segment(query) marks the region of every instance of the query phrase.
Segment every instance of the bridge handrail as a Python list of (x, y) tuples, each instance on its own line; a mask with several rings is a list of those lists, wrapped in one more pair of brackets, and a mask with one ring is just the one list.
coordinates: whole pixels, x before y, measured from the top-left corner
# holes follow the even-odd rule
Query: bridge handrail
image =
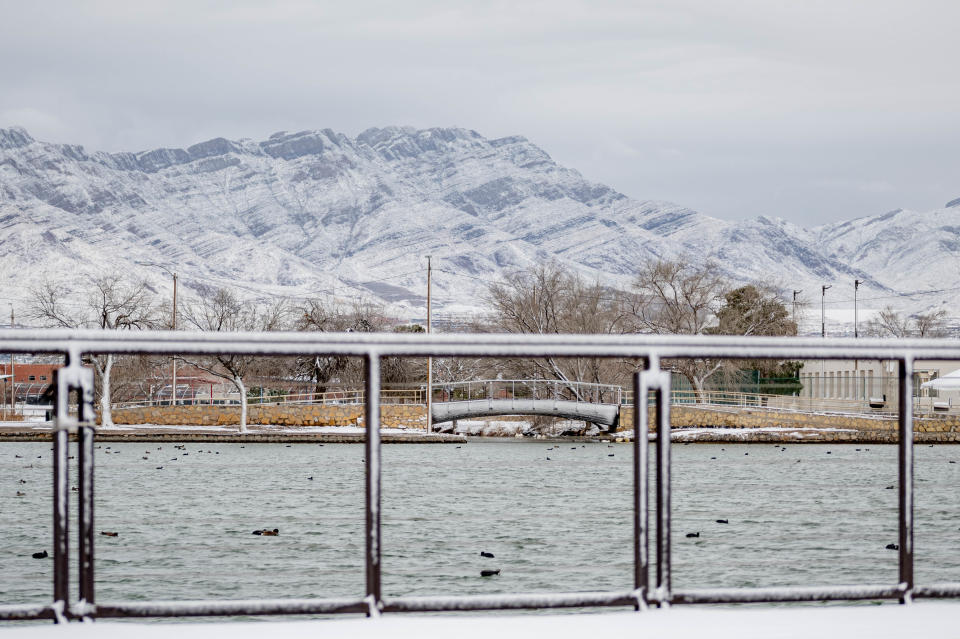
[[(525, 393), (530, 392), (529, 398), (535, 398), (538, 387), (548, 392), (552, 389), (552, 398), (561, 399), (560, 394), (564, 391), (569, 391), (571, 401), (589, 401), (593, 399), (595, 403), (621, 404), (623, 400), (624, 390), (621, 385), (554, 379), (482, 379), (448, 382), (434, 382), (433, 387), (434, 394), (439, 391), (453, 395), (457, 389), (466, 389), (466, 397), (461, 393), (460, 399), (493, 399), (494, 391), (506, 393), (509, 388), (509, 397), (528, 397)], [(475, 388), (480, 396), (472, 395)], [(605, 397), (611, 401), (604, 402)]]

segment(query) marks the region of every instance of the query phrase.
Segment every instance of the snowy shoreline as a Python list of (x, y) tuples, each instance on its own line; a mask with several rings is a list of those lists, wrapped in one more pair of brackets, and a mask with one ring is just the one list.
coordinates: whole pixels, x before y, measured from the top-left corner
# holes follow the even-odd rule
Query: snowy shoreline
[[(204, 438), (213, 441), (241, 441), (253, 443), (301, 442), (355, 443), (364, 441), (366, 429), (356, 426), (318, 426), (250, 425), (246, 433), (240, 433), (235, 425), (208, 426), (186, 425), (140, 424), (136, 425), (116, 425), (97, 428), (97, 437), (105, 441), (171, 441), (181, 436), (186, 442)], [(382, 428), (380, 432), (385, 443), (461, 443), (477, 437), (522, 440), (564, 440), (628, 442), (633, 441), (633, 429), (609, 433), (594, 430), (575, 434), (572, 423), (560, 423), (555, 428), (537, 432), (527, 420), (460, 420), (454, 428), (428, 435), (422, 428)], [(671, 441), (686, 443), (827, 443), (873, 444), (896, 443), (896, 431), (867, 431), (839, 428), (769, 426), (752, 428), (706, 427), (678, 428), (671, 431)], [(50, 422), (0, 422), (0, 441), (36, 441), (48, 439), (51, 430)], [(953, 440), (926, 440), (916, 433), (917, 440), (926, 443), (960, 443)], [(656, 439), (655, 433), (650, 435), (651, 442)]]

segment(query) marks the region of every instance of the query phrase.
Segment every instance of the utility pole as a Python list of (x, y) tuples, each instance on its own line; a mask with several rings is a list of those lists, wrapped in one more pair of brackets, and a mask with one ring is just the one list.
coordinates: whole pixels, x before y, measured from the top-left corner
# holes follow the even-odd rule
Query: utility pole
[(822, 335), (825, 339), (826, 334), (825, 331), (825, 294), (826, 290), (832, 288), (832, 285), (822, 285), (821, 315)]
[[(858, 292), (859, 286), (863, 283), (859, 279), (855, 279), (854, 305), (855, 315), (855, 339), (859, 337), (858, 324)], [(854, 362), (854, 376), (855, 374), (854, 384), (858, 386), (859, 366), (858, 367), (859, 361), (855, 359)], [(865, 391), (860, 394), (865, 395)]]
[[(173, 312), (171, 324), (171, 330), (177, 330), (177, 311), (178, 277), (177, 273), (158, 263), (152, 262), (142, 262), (138, 261), (137, 264), (160, 268), (173, 278)], [(175, 355), (172, 359), (172, 378), (171, 405), (176, 405), (177, 377), (177, 361)]]
[(792, 318), (793, 321), (796, 327), (797, 325), (796, 313), (797, 305), (797, 297), (803, 290), (793, 290)]
[[(426, 409), (427, 413), (426, 422), (428, 434), (432, 433), (432, 357), (428, 357), (428, 371), (427, 390)], [(426, 331), (429, 336), (432, 332), (431, 297), (431, 286), (432, 272), (431, 255), (427, 256), (427, 324)]]
[[(14, 414), (16, 409), (15, 402), (15, 360), (14, 353), (11, 351), (10, 358), (10, 372), (11, 394), (11, 413)], [(10, 317), (10, 326), (12, 330), (15, 326), (14, 309), (11, 304)]]

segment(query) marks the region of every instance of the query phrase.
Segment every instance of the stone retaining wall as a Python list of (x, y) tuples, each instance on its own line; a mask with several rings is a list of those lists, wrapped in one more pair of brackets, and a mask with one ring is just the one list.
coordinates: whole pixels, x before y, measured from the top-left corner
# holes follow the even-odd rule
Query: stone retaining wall
[[(165, 433), (144, 431), (131, 433), (99, 432), (95, 435), (97, 442), (131, 443), (135, 442), (150, 443), (166, 442), (173, 443), (212, 443), (216, 444), (231, 443), (253, 444), (258, 443), (306, 444), (365, 443), (365, 435), (361, 433), (323, 433), (275, 434), (253, 433), (242, 434), (234, 433)], [(383, 433), (381, 440), (383, 444), (432, 444), (467, 443), (466, 436), (437, 434), (430, 435), (398, 433)], [(43, 431), (34, 430), (17, 432), (9, 431), (0, 431), (0, 441), (7, 442), (44, 441), (49, 442), (52, 438), (52, 431)], [(76, 432), (69, 435), (70, 441), (77, 441)]]
[[(671, 428), (703, 428), (748, 429), (776, 427), (790, 429), (835, 429), (822, 434), (823, 439), (829, 441), (896, 442), (896, 418), (850, 415), (828, 415), (797, 413), (767, 409), (721, 409), (673, 404), (671, 408)], [(271, 424), (292, 426), (364, 426), (363, 405), (284, 405), (250, 406), (248, 413), (248, 424)], [(167, 406), (114, 410), (113, 423), (120, 425), (152, 424), (214, 426), (239, 424), (239, 406)], [(914, 419), (916, 441), (933, 442), (960, 442), (960, 417), (946, 415), (941, 417)], [(426, 417), (426, 406), (417, 404), (381, 405), (382, 426), (388, 428), (410, 427), (423, 428)], [(633, 408), (621, 406), (619, 430), (631, 430), (633, 426)], [(770, 437), (770, 441), (783, 440), (775, 433), (758, 433), (751, 434), (751, 438)], [(712, 436), (715, 441), (726, 441), (722, 432)], [(655, 432), (654, 413), (650, 408), (651, 430)], [(743, 439), (732, 433), (730, 441)]]
[[(279, 404), (281, 405), (249, 406), (247, 418), (248, 424), (268, 424), (298, 426), (364, 426), (364, 406), (351, 404), (327, 405)], [(156, 407), (120, 409), (112, 411), (113, 423), (120, 425), (154, 424), (215, 426), (239, 424), (240, 406), (160, 406)], [(381, 425), (386, 428), (411, 427), (424, 428), (426, 416), (426, 406), (415, 404), (381, 405)]]

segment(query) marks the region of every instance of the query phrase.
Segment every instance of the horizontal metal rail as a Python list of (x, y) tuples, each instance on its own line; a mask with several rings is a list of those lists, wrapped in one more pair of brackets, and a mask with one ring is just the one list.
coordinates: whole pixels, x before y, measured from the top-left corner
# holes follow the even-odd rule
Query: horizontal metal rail
[(26, 330), (2, 329), (0, 333), (0, 348), (3, 352), (56, 354), (68, 351), (123, 354), (145, 353), (168, 354), (327, 355), (437, 357), (473, 356), (478, 357), (578, 357), (691, 358), (873, 360), (960, 359), (960, 341), (940, 339), (885, 340), (879, 339), (631, 335), (574, 335), (347, 333), (216, 333), (164, 331)]
[(844, 601), (898, 599), (902, 597), (906, 591), (906, 584), (892, 585), (830, 586), (811, 587), (806, 586), (746, 588), (675, 590), (667, 603), (674, 604), (716, 604), (810, 602), (817, 601)]
[[(604, 606), (631, 606), (641, 611), (651, 605), (895, 599), (907, 604), (916, 598), (960, 597), (960, 583), (915, 585), (913, 569), (913, 360), (960, 358), (960, 342), (944, 340), (877, 340), (660, 336), (340, 334), (274, 333), (223, 334), (215, 333), (2, 330), (0, 334), (0, 352), (61, 353), (69, 363), (57, 372), (56, 422), (54, 427), (53, 602), (47, 605), (0, 605), (0, 620), (53, 619), (58, 622), (103, 617), (133, 617), (320, 614), (486, 610)], [(94, 593), (94, 428), (92, 371), (80, 365), (82, 355), (92, 353), (211, 354), (287, 355), (332, 354), (362, 356), (365, 370), (365, 555), (366, 585), (364, 595), (353, 598), (240, 601), (120, 602), (96, 604)], [(634, 526), (634, 589), (626, 592), (516, 594), (383, 598), (381, 581), (381, 449), (378, 409), (383, 399), (380, 376), (381, 358), (394, 356), (441, 357), (459, 356), (510, 357), (580, 356), (636, 358), (646, 366), (634, 376)], [(655, 566), (649, 562), (650, 527), (648, 522), (649, 462), (646, 443), (651, 419), (645, 407), (652, 399), (655, 425), (659, 433), (669, 433), (671, 395), (669, 374), (659, 367), (663, 359), (681, 357), (811, 359), (877, 359), (897, 362), (899, 578), (897, 584), (684, 590), (671, 589), (671, 437), (657, 438)], [(68, 432), (79, 433), (79, 478), (77, 600), (70, 601), (68, 547), (70, 529)], [(77, 409), (69, 406), (70, 391), (77, 391)]]
[(535, 593), (531, 594), (441, 596), (401, 597), (384, 600), (383, 612), (433, 612), (534, 609), (584, 607), (623, 606), (637, 607), (640, 603), (639, 593), (633, 591), (620, 592)]
[(109, 602), (86, 606), (74, 606), (72, 612), (76, 617), (86, 613), (96, 617), (111, 618), (138, 617), (143, 618), (158, 617), (221, 616), (257, 615), (322, 615), (346, 613), (367, 614), (370, 610), (369, 602), (362, 598), (329, 598), (324, 599), (236, 600), (181, 601), (123, 602)]
[(11, 621), (48, 619), (56, 619), (59, 615), (59, 608), (53, 604), (20, 604), (18, 605), (0, 605), (0, 620)]

